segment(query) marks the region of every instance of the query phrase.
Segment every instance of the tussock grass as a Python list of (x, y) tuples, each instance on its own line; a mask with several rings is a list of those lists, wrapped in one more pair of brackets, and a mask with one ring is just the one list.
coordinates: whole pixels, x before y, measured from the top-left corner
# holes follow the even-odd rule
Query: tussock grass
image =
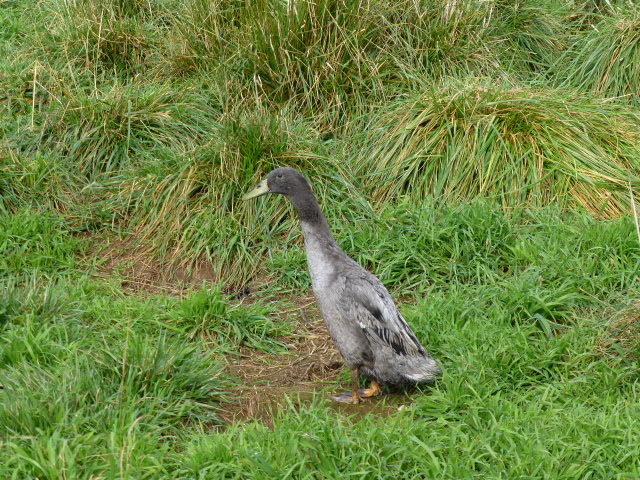
[(228, 81), (232, 78), (246, 91), (258, 90), (265, 102), (289, 103), (314, 116), (318, 124), (324, 128), (340, 128), (352, 112), (361, 110), (371, 99), (382, 100), (419, 83), (423, 78), (440, 79), (449, 75), (488, 74), (498, 76), (514, 76), (513, 64), (524, 61), (538, 68), (547, 64), (562, 45), (562, 20), (552, 15), (553, 10), (522, 2), (514, 6), (497, 2), (425, 0), (418, 2), (400, 2), (341, 0), (280, 2), (267, 0), (253, 4), (223, 3), (214, 0), (192, 0), (175, 19), (175, 37), (180, 49), (172, 48), (166, 59), (178, 72), (215, 71)]
[(606, 97), (615, 98), (624, 103), (638, 105), (639, 99), (637, 94), (640, 83), (640, 70), (638, 66), (640, 58), (640, 36), (639, 32), (640, 18), (640, 10), (632, 4), (624, 8), (616, 9), (608, 15), (602, 15), (586, 33), (580, 33), (572, 46), (558, 61), (552, 69), (552, 73), (569, 85)]
[(340, 173), (334, 174), (334, 164), (317, 150), (318, 142), (308, 124), (278, 115), (254, 114), (242, 108), (215, 124), (204, 144), (192, 151), (178, 156), (173, 150), (156, 151), (154, 158), (147, 158), (134, 173), (114, 178), (104, 196), (103, 209), (118, 211), (123, 218), (131, 218), (143, 245), (151, 245), (164, 261), (192, 268), (202, 261), (210, 262), (220, 280), (232, 283), (250, 278), (265, 251), (281, 235), (290, 229), (293, 221), (287, 204), (280, 199), (270, 201), (242, 202), (241, 197), (270, 170), (280, 165), (297, 166), (316, 179), (332, 177), (332, 181), (340, 180)]
[(561, 203), (581, 206), (599, 215), (614, 216), (629, 211), (629, 202), (625, 190), (630, 179), (635, 190), (640, 184), (638, 173), (638, 135), (640, 120), (636, 112), (609, 103), (570, 94), (535, 88), (499, 88), (478, 83), (464, 85), (454, 84), (401, 100), (382, 112), (372, 123), (366, 143), (368, 147), (359, 157), (360, 171), (367, 177), (376, 201), (388, 200), (406, 193), (417, 200), (431, 194), (443, 199), (465, 199), (480, 195), (495, 197), (506, 206), (537, 205), (557, 201)]
[(56, 212), (69, 212), (78, 203), (79, 191), (82, 180), (75, 169), (75, 165), (66, 158), (53, 154), (31, 155), (16, 151), (12, 149), (7, 149), (5, 157), (0, 157), (0, 189), (3, 193), (0, 197), (0, 209), (13, 212), (28, 211), (27, 206), (32, 206), (37, 210), (51, 209)]
[[(258, 20), (266, 12), (263, 25), (251, 24), (254, 50), (249, 58), (249, 74), (257, 74), (266, 89), (278, 91), (283, 86), (286, 97), (303, 93), (313, 93), (319, 89), (332, 89), (345, 81), (345, 73), (362, 68), (358, 53), (367, 44), (367, 35), (371, 35), (373, 25), (367, 15), (368, 6), (365, 2), (324, 0), (319, 2), (294, 2), (287, 4), (280, 2), (266, 2), (252, 6), (251, 19)], [(331, 91), (329, 97), (335, 96), (335, 91)], [(359, 35), (352, 34), (359, 31)]]
[(198, 140), (208, 133), (208, 128), (218, 113), (216, 99), (211, 99), (192, 89), (179, 92), (167, 85), (134, 83), (125, 84), (117, 82), (103, 90), (92, 90), (85, 92), (63, 88), (60, 99), (47, 108), (41, 123), (32, 138), (30, 145), (31, 150), (53, 149), (74, 160), (79, 172), (90, 178), (100, 173), (113, 171), (124, 167), (133, 154), (164, 145), (179, 150), (193, 149)]
[(110, 0), (52, 0), (42, 4), (43, 13), (49, 20), (46, 31), (41, 39), (41, 48), (65, 59), (73, 65), (74, 69), (81, 69), (98, 76), (108, 73), (134, 74), (144, 70), (155, 49), (159, 46), (159, 29), (154, 27), (150, 20), (155, 16), (160, 14), (158, 3), (139, 0), (128, 1)]
[(241, 2), (225, 2), (218, 0), (189, 0), (181, 3), (183, 7), (173, 18), (174, 29), (172, 33), (174, 40), (168, 47), (170, 51), (167, 61), (175, 73), (181, 74), (196, 72), (200, 69), (207, 71), (209, 66), (219, 66), (224, 57), (226, 44), (225, 38), (233, 22), (234, 17), (239, 13)]
[(571, 22), (569, 17), (572, 12), (567, 6), (553, 2), (534, 2), (524, 1), (506, 2), (488, 2), (492, 20), (493, 34), (505, 44), (502, 62), (519, 75), (529, 72), (546, 72), (559, 56), (568, 47)]

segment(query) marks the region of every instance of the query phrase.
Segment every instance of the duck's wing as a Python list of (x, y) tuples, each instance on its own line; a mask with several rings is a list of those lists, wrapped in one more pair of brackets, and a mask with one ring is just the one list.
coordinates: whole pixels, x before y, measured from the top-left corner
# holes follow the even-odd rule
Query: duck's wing
[(346, 296), (352, 303), (352, 311), (356, 321), (371, 343), (390, 347), (398, 355), (425, 355), (426, 351), (416, 337), (411, 328), (400, 313), (387, 290), (377, 278), (367, 272), (367, 274), (350, 276), (345, 283)]

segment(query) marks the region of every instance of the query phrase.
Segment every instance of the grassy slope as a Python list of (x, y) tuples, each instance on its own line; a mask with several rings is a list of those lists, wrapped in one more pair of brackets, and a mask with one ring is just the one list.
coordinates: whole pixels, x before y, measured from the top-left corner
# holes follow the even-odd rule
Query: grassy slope
[[(284, 2), (50, 0), (26, 2), (0, 1), (0, 472), (1, 478), (344, 478), (348, 473), (359, 478), (636, 478), (640, 473), (637, 292), (640, 286), (640, 247), (628, 211), (626, 187), (640, 188), (637, 98), (625, 94), (639, 90), (634, 33), (637, 10), (557, 2), (418, 2), (319, 1), (288, 11)], [(140, 250), (163, 264), (211, 264), (219, 283), (234, 284), (252, 277), (261, 263), (275, 273), (271, 291), (307, 289), (309, 284), (289, 209), (274, 199), (240, 205), (238, 196), (262, 173), (279, 164), (298, 165), (313, 177), (341, 245), (399, 294), (416, 300), (404, 313), (447, 373), (433, 391), (415, 396), (413, 406), (385, 419), (367, 417), (357, 422), (336, 415), (319, 396), (309, 408), (281, 412), (272, 431), (258, 424), (236, 425), (218, 433), (216, 405), (232, 381), (222, 369), (222, 357), (242, 345), (276, 349), (275, 336), (290, 333), (292, 326), (274, 318), (276, 306), (235, 307), (213, 284), (184, 296), (128, 296), (117, 279), (96, 280), (86, 238), (135, 233)], [(625, 39), (623, 51), (609, 49), (611, 34)], [(586, 211), (613, 219), (595, 221)]]

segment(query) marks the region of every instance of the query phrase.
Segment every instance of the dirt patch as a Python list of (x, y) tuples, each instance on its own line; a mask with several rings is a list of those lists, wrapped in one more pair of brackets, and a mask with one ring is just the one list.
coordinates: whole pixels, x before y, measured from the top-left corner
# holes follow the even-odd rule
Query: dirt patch
[(285, 405), (287, 396), (296, 401), (310, 401), (314, 393), (334, 384), (343, 365), (342, 360), (326, 330), (319, 320), (307, 323), (299, 322), (300, 336), (286, 341), (288, 351), (281, 353), (266, 353), (246, 348), (242, 349), (239, 355), (228, 363), (228, 367), (231, 374), (238, 379), (238, 384), (231, 393), (232, 401), (222, 404), (221, 413), (226, 422), (253, 419), (269, 420), (277, 408)]
[[(89, 252), (86, 257), (101, 260), (95, 275), (101, 278), (119, 278), (124, 292), (130, 294), (156, 294), (160, 293), (182, 295), (190, 289), (201, 287), (203, 282), (217, 282), (218, 278), (212, 266), (205, 263), (200, 264), (190, 271), (179, 266), (161, 264), (156, 260), (150, 257), (144, 250), (136, 246), (135, 239), (127, 239), (109, 238), (106, 243), (102, 238), (99, 247)], [(240, 295), (249, 293), (243, 285)]]
[[(257, 420), (272, 426), (274, 416), (278, 410), (305, 406), (310, 404), (318, 395), (327, 398), (336, 393), (350, 390), (350, 380), (339, 381), (340, 372), (345, 368), (341, 357), (328, 333), (317, 307), (310, 296), (294, 299), (299, 308), (298, 337), (285, 340), (289, 351), (282, 353), (266, 353), (247, 348), (241, 350), (240, 354), (228, 363), (229, 372), (238, 379), (238, 384), (230, 393), (231, 400), (221, 405), (221, 415), (226, 422)], [(367, 400), (357, 406), (332, 402), (328, 405), (338, 412), (358, 419), (368, 414), (389, 415), (410, 402), (410, 397), (404, 394), (388, 394)]]
[(610, 323), (605, 333), (598, 343), (597, 348), (600, 353), (607, 356), (625, 357), (632, 361), (637, 360), (640, 349), (640, 302), (637, 302), (619, 313)]

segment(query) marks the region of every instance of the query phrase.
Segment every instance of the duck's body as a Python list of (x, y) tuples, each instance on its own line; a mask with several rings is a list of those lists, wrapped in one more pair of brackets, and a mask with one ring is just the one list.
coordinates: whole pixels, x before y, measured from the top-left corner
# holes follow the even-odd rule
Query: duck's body
[(373, 275), (349, 257), (337, 244), (327, 227), (302, 222), (307, 258), (315, 297), (330, 334), (348, 367), (352, 369), (358, 368), (361, 372), (379, 383), (391, 385), (403, 385), (434, 380), (441, 373), (436, 361), (430, 358), (398, 310), (384, 285)]
[[(380, 392), (379, 383), (398, 386), (434, 381), (442, 372), (435, 360), (430, 357), (400, 313), (388, 291), (377, 278), (353, 260), (339, 247), (332, 234), (317, 201), (306, 179), (296, 170), (289, 168), (281, 168), (274, 171), (253, 191), (245, 197), (250, 198), (265, 193), (282, 193), (290, 199), (298, 211), (304, 235), (307, 258), (314, 294), (330, 334), (348, 367), (352, 370), (354, 382), (353, 394), (341, 399), (357, 403), (361, 396), (372, 396)], [(357, 375), (359, 371), (372, 379), (372, 388), (359, 392), (357, 388)]]

